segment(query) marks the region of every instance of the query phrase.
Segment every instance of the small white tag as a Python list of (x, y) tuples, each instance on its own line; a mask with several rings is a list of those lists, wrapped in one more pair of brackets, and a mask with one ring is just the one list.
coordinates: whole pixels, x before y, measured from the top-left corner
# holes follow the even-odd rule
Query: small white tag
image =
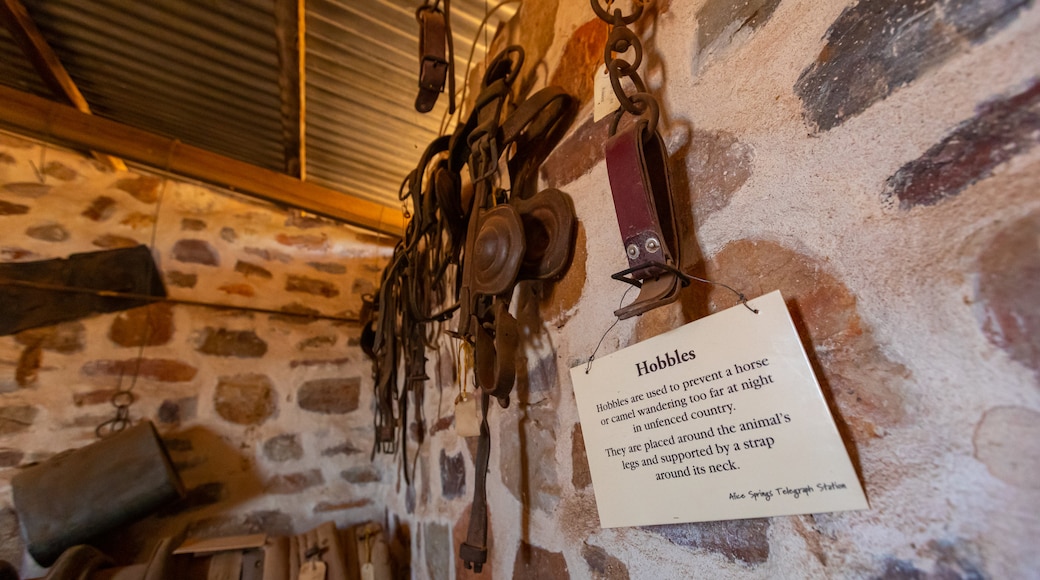
[(479, 402), (475, 393), (464, 398), (460, 397), (456, 399), (455, 410), (455, 430), (458, 435), (464, 437), (480, 436), (480, 425)]
[(326, 576), (326, 566), (324, 562), (320, 561), (311, 561), (306, 563), (301, 567), (299, 575), (299, 580), (325, 580)]
[(508, 160), (510, 156), (509, 148), (500, 155), (498, 162), (498, 184), (499, 188), (505, 191), (511, 191), (511, 178), (509, 173)]
[(597, 122), (617, 110), (619, 103), (615, 95), (612, 87), (606, 65), (605, 63), (597, 68), (594, 74), (594, 122)]
[(375, 568), (373, 564), (369, 562), (370, 563), (364, 563), (361, 567), (361, 580), (375, 580)]

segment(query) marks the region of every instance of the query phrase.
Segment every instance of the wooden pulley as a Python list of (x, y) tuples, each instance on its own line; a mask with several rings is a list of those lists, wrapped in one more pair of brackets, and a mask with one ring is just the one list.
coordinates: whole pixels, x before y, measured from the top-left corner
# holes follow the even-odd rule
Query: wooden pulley
[(485, 392), (502, 400), (507, 399), (513, 387), (516, 374), (515, 359), (518, 346), (518, 328), (516, 320), (509, 312), (505, 302), (496, 299), (493, 308), (493, 322), (478, 325), (474, 355), (475, 372), (478, 384)]
[(480, 219), (476, 237), (473, 243), (471, 259), (473, 268), (473, 289), (476, 294), (499, 295), (511, 290), (516, 280), (526, 247), (521, 219), (515, 208), (509, 205), (499, 205), (487, 211)]
[(568, 266), (573, 254), (576, 220), (573, 202), (569, 196), (557, 189), (545, 189), (526, 199), (515, 199), (509, 203), (516, 208), (520, 216), (523, 226), (526, 248), (519, 272), (519, 278), (529, 280), (551, 280), (559, 277)]

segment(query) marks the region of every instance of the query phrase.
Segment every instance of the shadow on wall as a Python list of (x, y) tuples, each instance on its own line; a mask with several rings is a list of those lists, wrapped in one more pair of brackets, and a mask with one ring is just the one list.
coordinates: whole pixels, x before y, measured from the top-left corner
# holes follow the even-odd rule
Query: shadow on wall
[(218, 434), (204, 427), (192, 427), (184, 430), (163, 433), (163, 439), (174, 465), (181, 477), (187, 490), (184, 498), (161, 509), (147, 518), (98, 538), (94, 545), (118, 561), (132, 561), (140, 554), (148, 553), (154, 543), (165, 537), (190, 536), (200, 538), (257, 533), (287, 535), (293, 532), (290, 517), (277, 511), (260, 511), (234, 515), (224, 515), (236, 506), (261, 495), (264, 491), (263, 484), (253, 465), (253, 460)]

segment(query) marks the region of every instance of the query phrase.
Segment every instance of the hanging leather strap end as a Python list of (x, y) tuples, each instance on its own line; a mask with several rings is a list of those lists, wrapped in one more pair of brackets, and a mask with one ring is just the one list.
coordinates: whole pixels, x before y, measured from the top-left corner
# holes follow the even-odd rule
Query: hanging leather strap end
[(679, 262), (679, 246), (669, 183), (666, 150), (657, 131), (648, 132), (646, 123), (639, 123), (613, 136), (606, 143), (605, 154), (610, 185), (621, 235), (630, 267), (614, 275), (615, 279), (627, 282), (640, 288), (640, 293), (635, 302), (614, 312), (621, 319), (632, 317), (676, 300), (684, 281), (677, 269)]
[(488, 551), (486, 547), (477, 547), (464, 542), (461, 544), (459, 554), (461, 559), (464, 563), (466, 569), (471, 569), (476, 573), (481, 573), (483, 565), (486, 563)]
[(446, 58), (446, 22), (444, 12), (428, 7), (421, 7), (416, 15), (420, 25), (419, 45), (420, 61), (419, 78), (418, 82), (419, 90), (415, 103), (416, 110), (425, 113), (433, 109), (439, 95), (443, 91), (449, 67)]

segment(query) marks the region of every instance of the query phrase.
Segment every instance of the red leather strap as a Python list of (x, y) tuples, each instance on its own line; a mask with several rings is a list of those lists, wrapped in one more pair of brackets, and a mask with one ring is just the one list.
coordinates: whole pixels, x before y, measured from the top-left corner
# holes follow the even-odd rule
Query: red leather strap
[(641, 122), (611, 137), (605, 145), (605, 155), (610, 185), (621, 235), (630, 267), (623, 273), (631, 275), (631, 279), (622, 279), (641, 288), (640, 295), (634, 303), (615, 312), (621, 319), (634, 316), (675, 300), (682, 285), (680, 278), (672, 270), (680, 264), (677, 230), (672, 206), (666, 148), (656, 130), (648, 134), (646, 123)]

